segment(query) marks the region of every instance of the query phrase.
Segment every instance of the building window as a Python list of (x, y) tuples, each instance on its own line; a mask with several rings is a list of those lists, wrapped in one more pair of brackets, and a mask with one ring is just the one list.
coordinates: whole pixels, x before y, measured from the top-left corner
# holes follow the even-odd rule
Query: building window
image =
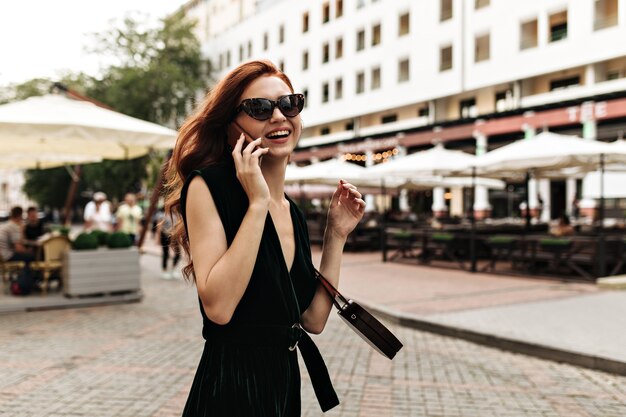
[(343, 40), (342, 38), (338, 38), (336, 39), (335, 48), (335, 58), (338, 59), (342, 57), (343, 55)]
[(306, 88), (302, 90), (302, 94), (303, 94), (305, 98), (304, 105), (305, 108), (308, 107), (308, 88), (307, 90)]
[(475, 118), (478, 114), (478, 110), (476, 104), (476, 98), (469, 98), (471, 99), (460, 100), (460, 119)]
[(278, 67), (281, 72), (284, 72), (284, 62), (282, 59), (280, 62), (279, 60)]
[(410, 15), (408, 12), (399, 16), (399, 21), (398, 36), (401, 36), (409, 34), (410, 30)]
[(520, 50), (522, 50), (537, 47), (538, 43), (538, 23), (537, 19), (526, 22), (521, 23), (520, 43)]
[(226, 54), (226, 66), (227, 68), (231, 66), (231, 53), (229, 49)]
[(357, 45), (356, 50), (359, 51), (363, 50), (365, 47), (365, 30), (359, 30), (357, 33)]
[(378, 24), (372, 27), (372, 46), (375, 46), (381, 43), (381, 26), (382, 25)]
[(284, 41), (285, 32), (284, 25), (280, 25), (279, 30), (279, 44), (282, 44)]
[(325, 103), (329, 101), (329, 84), (327, 83), (323, 83), (322, 88), (322, 103)]
[(331, 133), (330, 127), (322, 127), (320, 130), (320, 135), (327, 135)]
[(452, 46), (450, 45), (451, 46), (442, 47), (440, 50), (440, 72), (444, 71), (449, 70), (452, 68), (453, 64), (452, 50)]
[(263, 50), (266, 51), (268, 49), (269, 45), (269, 36), (267, 32), (265, 32), (263, 38)]
[(389, 114), (391, 115), (386, 115), (381, 118), (381, 123), (383, 124), (392, 123), (397, 121), (397, 114)]
[(343, 0), (336, 0), (336, 18), (343, 16)]
[(405, 82), (409, 80), (410, 78), (410, 74), (409, 59), (404, 59), (398, 62), (398, 82)]
[(429, 107), (427, 106), (425, 106), (418, 109), (418, 117), (428, 117), (429, 115)]
[(222, 70), (224, 66), (224, 54), (220, 54), (219, 57), (218, 66), (218, 70)]
[(303, 71), (308, 69), (309, 65), (309, 55), (308, 51), (304, 51), (302, 57), (302, 69)]
[(550, 91), (553, 91), (563, 89), (574, 86), (580, 86), (580, 76), (572, 76), (570, 77), (564, 78), (556, 80), (550, 81)]
[(326, 63), (329, 62), (330, 52), (329, 44), (328, 43), (324, 43), (323, 46), (322, 59), (322, 63)]
[(610, 27), (618, 25), (618, 0), (595, 0), (595, 9), (594, 30), (599, 30)]
[(360, 94), (364, 92), (365, 86), (365, 76), (364, 72), (359, 72), (358, 74), (357, 72), (356, 83), (356, 94)]
[(357, 9), (359, 9), (365, 6), (365, 0), (357, 0)]
[(335, 81), (335, 99), (338, 100), (342, 98), (343, 94), (343, 83), (342, 78), (337, 78)]
[(475, 38), (475, 62), (479, 62), (491, 59), (490, 58), (490, 34), (479, 36)]
[(489, 6), (490, 2), (490, 0), (475, 0), (475, 9), (480, 9)]
[(329, 22), (330, 18), (330, 7), (329, 3), (325, 3), (323, 4), (322, 23), (326, 23)]
[(549, 38), (549, 42), (554, 42), (562, 40), (567, 38), (568, 30), (568, 14), (567, 10), (561, 12), (550, 15), (549, 19), (550, 31)]
[(303, 14), (302, 23), (302, 32), (305, 33), (309, 31), (309, 14), (310, 13), (306, 12)]
[(381, 71), (380, 67), (375, 67), (377, 68), (372, 69), (371, 78), (371, 90), (375, 90), (380, 88), (381, 84)]
[(440, 21), (442, 22), (451, 19), (453, 16), (453, 0), (440, 0)]
[(501, 112), (509, 110), (512, 108), (512, 94), (511, 90), (507, 90), (503, 91), (495, 93), (495, 106), (497, 112)]
[(250, 58), (251, 58), (252, 54), (252, 41), (248, 41), (247, 48), (247, 57)]
[(242, 62), (244, 58), (244, 47), (245, 46), (241, 45), (239, 47), (239, 62)]
[(354, 128), (354, 123), (355, 122), (351, 121), (347, 123), (346, 122), (345, 129), (347, 131), (352, 131)]

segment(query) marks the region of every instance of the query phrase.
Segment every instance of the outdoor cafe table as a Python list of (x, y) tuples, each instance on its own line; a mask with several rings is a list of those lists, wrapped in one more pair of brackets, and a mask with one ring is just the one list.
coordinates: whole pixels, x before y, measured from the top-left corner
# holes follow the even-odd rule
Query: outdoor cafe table
[[(598, 274), (599, 268), (598, 261), (599, 237), (595, 235), (577, 235), (558, 237), (548, 234), (535, 233), (527, 234), (501, 234), (494, 230), (489, 233), (476, 233), (476, 240), (478, 258), (492, 260), (491, 257), (496, 256), (498, 260), (511, 261), (513, 266), (520, 265), (523, 272), (533, 274), (546, 270), (550, 272), (563, 274), (565, 270), (575, 274), (586, 280), (592, 280)], [(461, 269), (467, 269), (466, 260), (469, 264), (469, 249), (470, 232), (461, 228), (453, 230), (443, 230), (427, 228), (390, 227), (385, 228), (382, 247), (383, 261), (402, 259), (415, 260), (421, 264), (429, 264), (434, 250), (433, 235), (440, 233), (451, 234), (456, 242), (448, 251), (460, 250), (461, 254), (458, 258), (447, 256), (459, 265)], [(623, 243), (624, 236), (608, 234), (604, 237), (607, 263), (611, 265), (618, 265), (624, 254)], [(511, 238), (513, 249), (503, 254), (489, 247), (488, 239), (495, 236)], [(389, 249), (396, 249), (389, 255)], [(488, 269), (488, 264), (483, 270)]]

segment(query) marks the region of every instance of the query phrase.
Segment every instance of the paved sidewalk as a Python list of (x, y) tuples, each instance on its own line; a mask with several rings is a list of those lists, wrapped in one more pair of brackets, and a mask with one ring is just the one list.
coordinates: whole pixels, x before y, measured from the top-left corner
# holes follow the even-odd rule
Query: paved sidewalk
[(459, 270), (395, 263), (382, 263), (379, 253), (346, 254), (342, 267), (341, 291), (391, 320), (403, 325), (461, 338), (482, 344), (595, 369), (626, 375), (626, 310), (626, 291), (613, 291), (599, 290), (595, 284), (579, 283), (540, 278), (474, 273)]
[[(600, 290), (595, 284), (563, 281), (541, 277), (523, 277), (469, 272), (460, 270), (393, 262), (383, 263), (380, 253), (355, 253), (345, 252), (342, 264), (340, 290), (347, 296), (371, 308), (378, 315), (402, 325), (467, 340), (484, 345), (609, 372), (626, 375), (626, 291)], [(160, 250), (150, 240), (144, 247), (147, 252), (160, 256)], [(321, 252), (314, 248), (314, 261), (318, 266)]]

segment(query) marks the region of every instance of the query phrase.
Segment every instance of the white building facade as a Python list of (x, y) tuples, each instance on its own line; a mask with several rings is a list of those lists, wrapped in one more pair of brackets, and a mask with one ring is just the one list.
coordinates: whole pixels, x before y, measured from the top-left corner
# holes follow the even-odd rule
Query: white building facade
[[(307, 106), (302, 115), (305, 127), (294, 161), (307, 161), (339, 156), (371, 164), (387, 158), (395, 147), (409, 153), (442, 141), (448, 147), (479, 153), (545, 129), (601, 140), (615, 139), (626, 126), (626, 0), (318, 0), (300, 1), (278, 0), (206, 0), (190, 2), (185, 6), (188, 14), (198, 19), (197, 33), (203, 46), (203, 53), (211, 60), (219, 78), (240, 63), (253, 59), (264, 58), (272, 60), (290, 76), (296, 89), (307, 94)], [(559, 192), (566, 201), (553, 210), (571, 209), (571, 180)], [(478, 211), (488, 211), (487, 192), (481, 189), (474, 204)], [(538, 186), (544, 202), (550, 199), (550, 186)]]

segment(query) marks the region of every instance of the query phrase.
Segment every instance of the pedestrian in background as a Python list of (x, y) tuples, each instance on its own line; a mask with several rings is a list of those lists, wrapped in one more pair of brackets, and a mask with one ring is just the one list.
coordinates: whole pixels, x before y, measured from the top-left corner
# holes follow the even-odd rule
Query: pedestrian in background
[(124, 201), (118, 208), (115, 215), (116, 218), (117, 230), (127, 233), (134, 245), (138, 233), (140, 232), (140, 228), (143, 212), (141, 208), (136, 203), (136, 199), (135, 194), (129, 192), (125, 194)]
[(107, 232), (111, 232), (112, 226), (112, 218), (111, 209), (105, 193), (101, 192), (94, 192), (92, 201), (88, 202), (85, 208), (83, 217), (85, 222), (84, 226), (86, 231), (97, 230)]
[[(166, 211), (180, 214), (183, 221), (176, 224), (173, 236), (181, 245), (190, 262), (183, 270), (185, 276), (196, 283), (203, 321), (204, 351), (183, 412), (184, 416), (257, 416), (292, 417), (301, 415), (300, 376), (296, 347), (300, 348), (322, 409), (327, 410), (338, 404), (324, 361), (307, 332), (319, 334), (325, 326), (332, 304), (330, 298), (316, 278), (304, 215), (284, 191), (285, 169), (302, 132), (300, 113), (304, 105), (304, 95), (295, 93), (289, 78), (268, 61), (252, 61), (239, 66), (226, 75), (209, 93), (197, 112), (182, 126), (169, 166)], [(355, 186), (339, 180), (329, 207), (320, 268), (321, 272), (334, 286), (338, 286), (341, 257), (346, 238), (363, 216), (365, 204)]]
[[(166, 215), (164, 209), (161, 207), (157, 212), (155, 218), (157, 223), (155, 235), (155, 239), (162, 248), (162, 279), (173, 279), (178, 278), (179, 274), (176, 268), (180, 258), (180, 249), (177, 241), (172, 244), (171, 235), (174, 223), (172, 216)], [(168, 262), (171, 249), (173, 253), (171, 269), (168, 269)]]

